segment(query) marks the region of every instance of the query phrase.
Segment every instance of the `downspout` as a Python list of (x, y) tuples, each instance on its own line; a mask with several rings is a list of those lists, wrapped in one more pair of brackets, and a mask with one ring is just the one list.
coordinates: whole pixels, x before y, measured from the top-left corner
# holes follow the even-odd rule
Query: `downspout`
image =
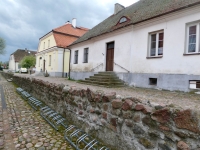
[(69, 70), (68, 77), (70, 80), (70, 72), (71, 68), (70, 70), (71, 57), (71, 50), (68, 46), (67, 48), (70, 52), (69, 63)]
[(65, 62), (64, 64), (65, 56), (65, 49), (64, 47), (63, 56), (63, 66), (62, 77), (64, 77), (64, 68)]

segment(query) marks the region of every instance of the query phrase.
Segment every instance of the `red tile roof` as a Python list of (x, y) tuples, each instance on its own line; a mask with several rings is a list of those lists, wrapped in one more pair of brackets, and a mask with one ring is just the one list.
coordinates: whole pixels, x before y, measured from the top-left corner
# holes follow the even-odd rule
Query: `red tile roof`
[(77, 37), (71, 36), (66, 35), (57, 33), (53, 33), (56, 43), (58, 47), (66, 47), (72, 43), (76, 40), (77, 40)]
[(60, 47), (66, 47), (71, 44), (75, 41), (81, 36), (86, 33), (89, 29), (81, 27), (77, 27), (75, 28), (71, 25), (73, 24), (67, 23), (69, 24), (66, 24), (60, 27), (56, 28), (52, 30), (56, 43), (57, 46)]
[(67, 34), (77, 36), (79, 37), (86, 33), (89, 29), (81, 27), (77, 27), (75, 28), (71, 25), (73, 24), (68, 23), (64, 25), (54, 29), (51, 31), (54, 31)]

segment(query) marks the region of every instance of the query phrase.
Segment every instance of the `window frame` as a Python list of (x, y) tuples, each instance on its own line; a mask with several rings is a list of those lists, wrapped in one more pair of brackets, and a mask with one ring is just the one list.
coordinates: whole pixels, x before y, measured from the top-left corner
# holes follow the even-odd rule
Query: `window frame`
[[(83, 50), (83, 63), (88, 63), (88, 56), (89, 56), (89, 47), (86, 48), (84, 48), (84, 50)], [(87, 52), (85, 52), (87, 50)], [(87, 56), (85, 57), (85, 56)], [(85, 59), (86, 58), (86, 59)]]
[[(185, 50), (185, 54), (192, 55), (192, 54), (196, 54), (200, 53), (200, 21), (196, 22), (194, 22), (192, 23), (186, 24), (186, 41)], [(191, 26), (196, 26), (196, 44), (195, 48), (196, 48), (195, 52), (189, 52), (189, 35), (190, 37), (189, 32), (190, 27), (193, 27)]]
[(128, 21), (128, 19), (124, 16), (120, 18), (119, 23), (121, 24)]
[[(148, 51), (147, 56), (148, 54), (147, 58), (162, 58), (163, 57), (164, 47), (164, 38), (165, 34), (164, 33), (164, 29), (162, 30), (160, 30), (148, 33), (148, 40), (149, 38), (148, 43), (149, 43), (148, 46)], [(156, 34), (156, 43), (155, 56), (151, 56), (151, 48), (152, 44), (151, 46), (152, 42), (152, 35), (153, 35)], [(159, 34), (162, 33), (163, 33), (163, 37), (162, 42), (163, 40), (162, 54), (160, 55), (158, 54), (159, 44)]]
[(78, 64), (78, 50), (75, 50), (74, 55), (74, 64)]

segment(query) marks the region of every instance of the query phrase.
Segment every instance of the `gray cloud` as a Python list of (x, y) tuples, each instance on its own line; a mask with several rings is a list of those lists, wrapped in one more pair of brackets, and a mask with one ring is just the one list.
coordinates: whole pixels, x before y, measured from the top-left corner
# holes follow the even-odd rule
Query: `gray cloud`
[(0, 55), (0, 61), (9, 61), (9, 55), (19, 48), (27, 48), (31, 50), (37, 50), (39, 39), (41, 37), (53, 29), (62, 25), (73, 18), (77, 18), (77, 25), (83, 27), (92, 28), (103, 20), (110, 16), (113, 12), (114, 8), (114, 4), (120, 0), (74, 0), (33, 0), (0, 0), (0, 37), (4, 38), (7, 45), (6, 49), (7, 53), (4, 56)]

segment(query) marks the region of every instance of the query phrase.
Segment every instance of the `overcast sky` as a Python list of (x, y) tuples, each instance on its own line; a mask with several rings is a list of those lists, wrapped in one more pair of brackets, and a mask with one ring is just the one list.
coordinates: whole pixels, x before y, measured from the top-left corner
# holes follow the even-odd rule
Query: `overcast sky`
[(139, 0), (0, 0), (0, 37), (4, 38), (6, 42), (6, 55), (0, 55), (0, 61), (4, 62), (9, 60), (9, 55), (18, 49), (22, 49), (37, 50), (39, 39), (41, 37), (53, 29), (62, 25), (69, 21), (71, 22), (72, 18), (77, 18), (77, 26), (83, 26), (81, 27), (91, 28), (93, 27), (114, 13), (114, 4), (119, 3), (126, 7), (134, 3)]

